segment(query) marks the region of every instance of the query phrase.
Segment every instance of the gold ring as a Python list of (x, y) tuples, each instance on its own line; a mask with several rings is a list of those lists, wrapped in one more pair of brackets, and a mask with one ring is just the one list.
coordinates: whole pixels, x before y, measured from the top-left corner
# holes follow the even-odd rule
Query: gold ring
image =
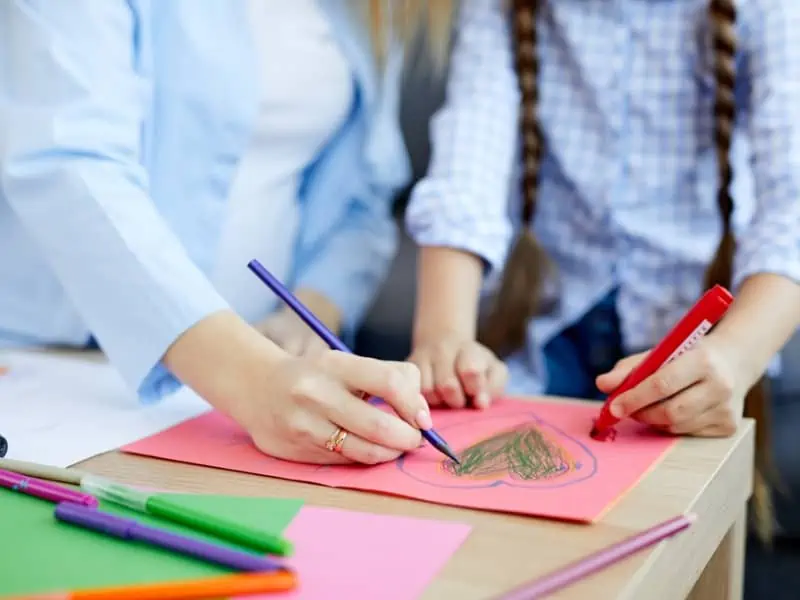
[(328, 451), (335, 452), (340, 452), (343, 444), (348, 435), (347, 431), (339, 427), (337, 428), (326, 442), (325, 446)]

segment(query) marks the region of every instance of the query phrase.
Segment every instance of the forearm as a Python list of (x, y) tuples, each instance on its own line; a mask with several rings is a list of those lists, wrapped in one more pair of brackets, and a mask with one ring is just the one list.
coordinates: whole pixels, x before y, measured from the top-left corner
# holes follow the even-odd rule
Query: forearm
[(419, 252), (418, 267), (418, 284), (414, 326), (414, 344), (421, 343), (429, 337), (452, 333), (460, 336), (474, 338), (476, 333), (483, 268), (482, 261), (475, 255), (462, 251), (444, 247), (422, 247)]
[(714, 339), (723, 341), (722, 347), (730, 350), (735, 356), (735, 363), (749, 383), (754, 383), (764, 372), (773, 356), (778, 353), (800, 324), (800, 285), (782, 276), (765, 273), (752, 275), (743, 281), (734, 303), (725, 317), (715, 329), (712, 335)]
[[(237, 409), (230, 400), (238, 395), (232, 392), (239, 386), (244, 361), (249, 356), (269, 356), (273, 362), (259, 366), (263, 369), (269, 368), (285, 355), (280, 348), (251, 327), (232, 311), (227, 310), (214, 313), (187, 330), (167, 349), (162, 361), (172, 374), (219, 410), (236, 417)], [(248, 349), (259, 349), (259, 352), (249, 352)]]

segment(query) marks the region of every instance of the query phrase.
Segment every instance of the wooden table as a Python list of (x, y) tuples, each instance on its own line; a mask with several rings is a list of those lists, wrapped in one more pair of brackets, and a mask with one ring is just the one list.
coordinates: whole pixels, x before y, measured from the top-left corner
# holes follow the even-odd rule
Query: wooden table
[(472, 534), (422, 596), (425, 600), (462, 600), (487, 599), (650, 526), (684, 512), (695, 512), (699, 518), (689, 530), (554, 596), (559, 599), (650, 600), (690, 598), (694, 600), (739, 600), (742, 596), (746, 503), (751, 493), (754, 431), (752, 421), (745, 421), (737, 435), (728, 439), (682, 439), (657, 467), (598, 523), (589, 527), (443, 506), (361, 492), (331, 488), (132, 456), (114, 452), (81, 463), (80, 468), (125, 482), (175, 491), (302, 498), (309, 503), (378, 513), (404, 515), (467, 522), (473, 526)]

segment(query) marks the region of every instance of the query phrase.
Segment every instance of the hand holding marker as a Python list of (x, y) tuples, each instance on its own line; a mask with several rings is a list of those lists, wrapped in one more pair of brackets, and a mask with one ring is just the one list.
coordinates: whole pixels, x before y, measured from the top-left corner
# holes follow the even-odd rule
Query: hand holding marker
[(722, 319), (733, 301), (732, 295), (722, 286), (717, 285), (708, 291), (703, 296), (675, 326), (667, 335), (623, 381), (606, 400), (599, 416), (591, 432), (591, 437), (600, 441), (613, 438), (614, 432), (613, 426), (620, 420), (611, 413), (610, 407), (616, 398), (637, 386), (663, 366), (689, 350)]

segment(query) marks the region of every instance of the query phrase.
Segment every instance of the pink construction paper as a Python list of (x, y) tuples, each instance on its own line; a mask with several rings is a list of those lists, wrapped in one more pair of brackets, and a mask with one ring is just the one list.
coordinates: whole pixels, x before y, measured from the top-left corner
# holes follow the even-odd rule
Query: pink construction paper
[(294, 556), (286, 562), (297, 570), (301, 587), (289, 593), (245, 597), (249, 599), (314, 600), (344, 599), (351, 600), (412, 600), (419, 597), (465, 540), (471, 529), (469, 525), (459, 523), (363, 513), (323, 507), (303, 506), (285, 532), (285, 536), (293, 541), (296, 549)]
[(619, 424), (616, 439), (603, 442), (592, 439), (588, 433), (600, 408), (582, 404), (499, 399), (487, 410), (436, 410), (433, 415), (437, 430), (459, 454), (477, 442), (507, 431), (527, 431), (523, 441), (501, 453), (501, 463), (512, 466), (498, 476), (473, 473), (457, 476), (448, 471), (448, 462), (428, 444), (394, 462), (376, 466), (318, 466), (297, 464), (265, 456), (254, 447), (245, 432), (231, 420), (216, 412), (203, 415), (126, 447), (126, 452), (166, 459), (336, 487), (373, 491), (455, 506), (523, 514), (579, 522), (592, 522), (598, 519), (648, 472), (676, 442), (676, 438), (660, 434), (629, 420)]

